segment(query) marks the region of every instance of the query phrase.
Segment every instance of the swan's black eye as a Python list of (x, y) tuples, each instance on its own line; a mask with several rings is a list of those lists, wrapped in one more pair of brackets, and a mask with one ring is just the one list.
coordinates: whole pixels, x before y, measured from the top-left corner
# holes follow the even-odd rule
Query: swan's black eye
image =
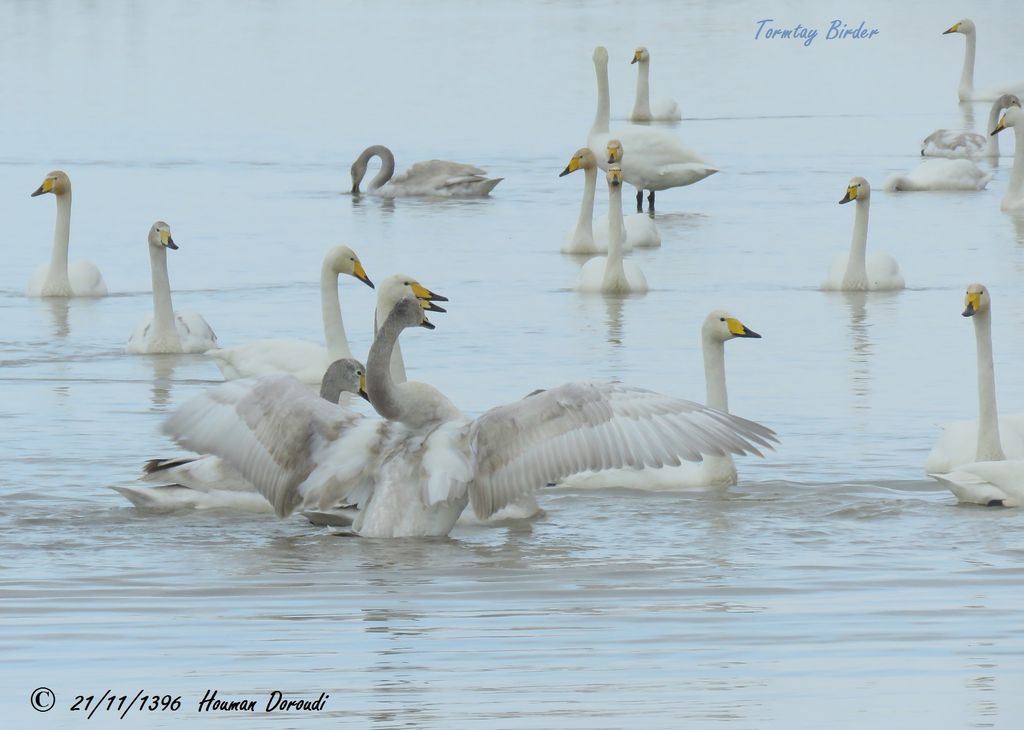
[(720, 318), (721, 323), (726, 321), (724, 317), (722, 318)]
[(411, 286), (411, 282), (406, 281), (405, 283), (404, 281), (404, 285), (409, 286)]

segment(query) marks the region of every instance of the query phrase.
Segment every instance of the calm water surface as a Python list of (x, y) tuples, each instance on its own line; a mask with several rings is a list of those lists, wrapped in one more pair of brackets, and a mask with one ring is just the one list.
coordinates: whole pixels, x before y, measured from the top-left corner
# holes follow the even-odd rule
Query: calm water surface
[[(0, 273), (0, 495), (0, 698), (21, 727), (78, 727), (86, 718), (67, 710), (75, 694), (154, 692), (184, 696), (178, 713), (92, 718), (94, 726), (176, 727), (215, 722), (195, 709), (207, 688), (229, 698), (331, 693), (325, 713), (237, 718), (235, 725), (382, 727), (1018, 728), (1024, 720), (1024, 641), (1021, 637), (1024, 512), (964, 507), (923, 476), (924, 459), (943, 421), (974, 416), (976, 408), (973, 330), (960, 315), (964, 286), (977, 279), (992, 289), (999, 400), (1004, 412), (1024, 412), (1024, 221), (998, 212), (1014, 142), (1005, 134), (997, 177), (984, 192), (887, 195), (879, 190), (884, 176), (916, 165), (919, 140), (937, 127), (984, 123), (988, 110), (955, 105), (963, 38), (939, 35), (965, 12), (953, 2), (849, 5), (668, 2), (643, 4), (399, 3), (387, 8), (293, 3), (30, 3), (0, 2), (1, 208), (5, 258)], [(471, 414), (569, 379), (613, 377), (683, 397), (704, 397), (698, 328), (708, 310), (724, 306), (765, 337), (727, 345), (731, 408), (776, 428), (783, 444), (765, 460), (742, 459), (739, 487), (715, 495), (550, 490), (540, 496), (546, 514), (532, 522), (455, 530), (449, 539), (377, 541), (340, 537), (295, 519), (209, 512), (145, 516), (107, 487), (136, 479), (142, 460), (181, 452), (157, 431), (166, 413), (221, 378), (205, 357), (129, 357), (122, 350), (135, 323), (151, 310), (145, 234), (156, 218), (169, 221), (181, 248), (169, 256), (176, 307), (201, 310), (226, 346), (275, 335), (321, 339), (317, 282), (322, 253), (337, 242), (355, 247), (373, 279), (403, 271), (452, 299), (435, 332), (411, 332), (403, 343), (411, 377), (432, 382)], [(621, 301), (581, 296), (570, 290), (580, 263), (557, 252), (576, 217), (583, 179), (556, 177), (590, 129), (595, 97), (591, 50), (609, 47), (613, 116), (631, 108), (634, 45), (651, 48), (654, 91), (678, 99), (686, 118), (676, 131), (724, 171), (695, 186), (658, 195), (662, 249), (635, 254), (653, 290)], [(489, 200), (453, 203), (352, 199), (347, 166), (366, 144), (392, 145), (400, 166), (435, 157), (472, 162), (506, 178)], [(54, 200), (28, 198), (48, 169), (68, 171), (75, 187), (72, 255), (97, 261), (113, 294), (99, 301), (47, 302), (23, 297), (30, 272), (49, 257)], [(836, 204), (853, 174), (874, 183), (870, 243), (900, 260), (909, 288), (896, 294), (848, 295), (817, 291), (834, 253), (848, 246), (854, 211)], [(980, 31), (977, 83), (1024, 76), (1017, 49), (1024, 12), (1015, 1), (971, 11)], [(872, 41), (800, 44), (752, 40), (757, 20), (825, 27), (835, 17), (880, 28)], [(354, 352), (368, 349), (373, 292), (346, 278), (340, 292)], [(30, 711), (28, 696), (39, 685), (54, 689), (58, 707), (43, 716)]]

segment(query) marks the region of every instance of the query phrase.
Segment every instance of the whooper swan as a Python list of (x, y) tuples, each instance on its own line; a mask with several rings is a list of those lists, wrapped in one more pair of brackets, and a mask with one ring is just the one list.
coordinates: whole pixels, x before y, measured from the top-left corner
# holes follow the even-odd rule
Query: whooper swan
[(888, 254), (877, 252), (866, 254), (870, 193), (870, 184), (862, 177), (853, 177), (849, 182), (845, 196), (839, 201), (840, 205), (856, 200), (856, 212), (852, 239), (849, 252), (837, 255), (828, 275), (821, 288), (826, 290), (863, 291), (897, 290), (904, 288), (904, 280), (897, 262)]
[(994, 176), (993, 171), (983, 171), (973, 161), (966, 159), (951, 159), (929, 158), (922, 161), (907, 175), (892, 174), (884, 180), (883, 187), (886, 192), (913, 191), (982, 190)]
[(1001, 203), (1001, 209), (1007, 211), (1024, 209), (1024, 112), (1018, 104), (1017, 106), (1008, 107), (992, 133), (993, 136), (997, 134), (1008, 127), (1013, 127), (1015, 136), (1015, 147), (1013, 163), (1008, 186)]
[[(609, 223), (607, 215), (601, 217), (595, 224), (593, 217), (598, 165), (593, 152), (588, 148), (581, 148), (575, 153), (559, 176), (563, 177), (581, 169), (584, 171), (584, 192), (577, 224), (565, 237), (560, 251), (565, 254), (590, 255), (600, 253), (607, 253), (609, 236)], [(625, 219), (627, 223), (623, 251), (632, 250), (628, 225), (630, 216)]]
[(1010, 82), (982, 90), (974, 90), (974, 74), (976, 43), (976, 26), (972, 20), (964, 18), (942, 33), (947, 34), (959, 33), (964, 35), (966, 39), (964, 61), (958, 91), (960, 101), (993, 101), (1002, 94), (1009, 93), (1020, 95), (1024, 94), (1024, 81), (1018, 81)]
[(674, 100), (667, 98), (661, 98), (651, 101), (649, 83), (650, 57), (649, 51), (644, 47), (637, 47), (634, 53), (631, 64), (638, 64), (638, 72), (635, 103), (629, 118), (630, 122), (668, 121), (679, 121), (682, 117), (678, 104)]
[(589, 259), (581, 269), (576, 287), (578, 291), (611, 294), (645, 293), (648, 289), (646, 278), (638, 265), (631, 261), (623, 261), (624, 226), (622, 217), (621, 198), (622, 172), (616, 164), (608, 168), (607, 177), (609, 188), (609, 243), (607, 256)]
[(394, 177), (395, 163), (393, 153), (384, 145), (374, 145), (365, 149), (351, 166), (352, 195), (360, 194), (359, 186), (366, 173), (368, 162), (374, 155), (381, 160), (381, 169), (368, 185), (367, 193), (388, 198), (411, 196), (457, 197), (486, 197), (503, 178), (488, 179), (484, 170), (474, 166), (441, 160), (431, 160), (416, 163), (402, 173)]
[(921, 156), (953, 158), (984, 158), (994, 165), (999, 157), (998, 137), (992, 133), (995, 128), (1001, 111), (1011, 106), (1021, 107), (1020, 98), (1011, 94), (1004, 94), (993, 102), (984, 135), (964, 130), (941, 129), (934, 132), (922, 141)]

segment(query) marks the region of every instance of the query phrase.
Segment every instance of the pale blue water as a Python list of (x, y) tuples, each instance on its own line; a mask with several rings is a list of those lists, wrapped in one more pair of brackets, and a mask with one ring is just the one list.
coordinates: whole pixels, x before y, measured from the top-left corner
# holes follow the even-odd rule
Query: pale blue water
[[(964, 507), (923, 475), (924, 460), (942, 421), (975, 416), (974, 331), (961, 315), (964, 285), (981, 280), (992, 290), (999, 404), (1006, 413), (1024, 411), (1024, 222), (999, 212), (1014, 140), (1004, 133), (1000, 171), (984, 192), (886, 195), (879, 189), (886, 174), (911, 169), (926, 133), (963, 122), (955, 97), (964, 39), (939, 35), (966, 11), (953, 3), (761, 6), (755, 3), (538, 4), (402, 3), (385, 8), (306, 3), (6, 3), (0, 4), (0, 95), (5, 145), (0, 153), (0, 208), (5, 264), (0, 270), (0, 463), (0, 644), (2, 708), (23, 727), (76, 727), (86, 719), (68, 709), (76, 694), (182, 694), (179, 712), (92, 717), (94, 726), (176, 727), (214, 722), (195, 710), (205, 689), (230, 698), (331, 693), (325, 712), (237, 719), (244, 726), (625, 728), (1018, 727), (1024, 717), (1024, 652), (1019, 619), (1024, 571), (1024, 513)], [(180, 249), (169, 256), (176, 307), (201, 311), (227, 346), (274, 335), (321, 339), (317, 278), (325, 248), (344, 241), (358, 252), (372, 279), (405, 272), (452, 299), (435, 332), (411, 332), (403, 345), (411, 377), (431, 382), (472, 414), (566, 380), (611, 377), (689, 398), (704, 397), (698, 330), (707, 311), (723, 306), (765, 337), (727, 345), (730, 401), (733, 411), (775, 427), (783, 444), (765, 460), (740, 460), (740, 485), (719, 496), (552, 490), (540, 495), (546, 515), (528, 523), (456, 530), (448, 540), (373, 541), (337, 537), (302, 520), (212, 513), (141, 515), (106, 487), (135, 479), (143, 459), (180, 453), (157, 429), (165, 414), (221, 376), (205, 357), (129, 357), (122, 350), (132, 328), (151, 308), (145, 234), (156, 218), (170, 222)], [(557, 176), (589, 130), (595, 101), (592, 48), (609, 46), (613, 116), (624, 117), (632, 103), (634, 45), (651, 48), (653, 94), (676, 97), (686, 118), (676, 132), (724, 170), (695, 186), (658, 195), (662, 249), (636, 253), (653, 291), (622, 302), (571, 292), (578, 262), (557, 253), (562, 236), (576, 221), (582, 179)], [(393, 147), (400, 167), (434, 157), (470, 162), (506, 178), (489, 200), (457, 203), (351, 199), (347, 166), (364, 146), (380, 142)], [(51, 197), (28, 198), (48, 169), (67, 170), (75, 188), (71, 254), (98, 263), (114, 296), (97, 301), (46, 302), (22, 296), (32, 269), (48, 258), (55, 209)], [(874, 183), (869, 244), (898, 258), (909, 288), (896, 294), (853, 296), (817, 291), (834, 254), (848, 246), (854, 211), (837, 205), (852, 174)], [(1007, 1), (970, 10), (980, 30), (977, 84), (1024, 76), (1017, 33), (1024, 11)], [(834, 16), (879, 27), (879, 38), (849, 43), (754, 41), (756, 20), (825, 27)], [(346, 278), (340, 293), (354, 352), (367, 349), (374, 292)], [(30, 711), (28, 696), (39, 685), (53, 688), (59, 704), (45, 716)]]

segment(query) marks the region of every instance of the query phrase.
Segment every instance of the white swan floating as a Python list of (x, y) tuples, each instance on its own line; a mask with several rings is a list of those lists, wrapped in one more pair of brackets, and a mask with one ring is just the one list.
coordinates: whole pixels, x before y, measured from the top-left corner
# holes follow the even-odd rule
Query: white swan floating
[(645, 293), (648, 289), (646, 278), (637, 264), (623, 259), (624, 226), (622, 213), (621, 188), (623, 176), (621, 170), (616, 164), (608, 168), (607, 177), (609, 188), (609, 233), (608, 256), (588, 259), (581, 270), (576, 285), (577, 291), (590, 293), (613, 294)]
[(482, 519), (540, 487), (587, 469), (674, 465), (708, 455), (755, 453), (775, 441), (774, 432), (758, 424), (693, 403), (618, 384), (570, 383), (491, 410), (476, 419), (465, 418), (443, 394), (424, 383), (394, 383), (390, 375), (391, 350), (403, 329), (430, 325), (419, 301), (404, 298), (395, 306), (376, 335), (367, 364), (367, 388), (372, 405), (387, 422), (369, 419), (324, 401), (298, 387), (286, 394), (258, 389), (245, 395), (233, 390), (234, 384), (221, 385), (188, 401), (165, 423), (164, 430), (187, 448), (215, 454), (229, 461), (272, 502), (278, 515), (287, 515), (302, 503), (302, 485), (311, 480), (330, 479), (330, 497), (348, 497), (360, 506), (352, 531), (367, 537), (446, 536), (468, 503)]
[[(978, 368), (979, 418), (975, 425), (976, 439), (973, 444), (965, 439), (970, 430), (961, 426), (956, 433), (947, 428), (929, 455), (926, 467), (929, 475), (951, 490), (960, 502), (1009, 507), (1020, 506), (1024, 501), (1024, 456), (1021, 452), (1024, 441), (1019, 431), (1021, 420), (1009, 421), (999, 418), (996, 404), (991, 329), (991, 300), (989, 292), (982, 284), (968, 285), (963, 315), (974, 319), (977, 346)], [(975, 445), (974, 455), (965, 462), (966, 448)], [(1003, 426), (1011, 426), (1008, 434), (1003, 432)], [(1007, 462), (1008, 452), (1015, 460)]]
[(991, 101), (1006, 93), (1024, 95), (1024, 81), (1016, 81), (1003, 83), (997, 86), (981, 90), (974, 90), (974, 74), (976, 43), (976, 26), (972, 20), (964, 18), (942, 33), (951, 34), (958, 33), (965, 36), (965, 53), (961, 76), (958, 88), (959, 101)]
[(1006, 192), (1001, 202), (1001, 209), (1005, 211), (1024, 209), (1024, 112), (1019, 105), (1008, 107), (992, 133), (993, 137), (1008, 127), (1014, 128), (1015, 140), (1015, 146), (1014, 157), (1009, 181)]
[(598, 103), (594, 121), (588, 137), (588, 146), (596, 156), (600, 169), (608, 169), (603, 156), (611, 139), (618, 139), (628, 152), (622, 163), (624, 180), (637, 188), (637, 212), (642, 212), (643, 190), (649, 190), (648, 207), (654, 211), (654, 192), (692, 184), (720, 171), (706, 159), (683, 145), (672, 135), (664, 131), (644, 126), (628, 126), (609, 132), (610, 106), (608, 76), (608, 53), (604, 47), (596, 47), (593, 56), (598, 88)]
[(40, 186), (32, 193), (31, 198), (51, 192), (56, 197), (57, 214), (50, 262), (37, 268), (30, 280), (26, 293), (28, 297), (100, 297), (108, 295), (107, 288), (101, 273), (94, 263), (87, 261), (68, 262), (72, 195), (70, 179), (62, 170), (49, 172)]
[[(234, 511), (274, 513), (271, 504), (228, 462), (214, 455), (206, 455), (198, 457), (165, 459), (151, 459), (144, 464), (141, 481), (148, 483), (111, 486), (138, 509), (150, 512), (165, 512), (186, 509), (228, 509)], [(320, 391), (320, 398), (332, 403), (338, 403), (343, 393), (358, 395), (365, 398), (365, 367), (355, 359), (341, 359), (331, 364), (324, 376)], [(271, 375), (264, 378), (232, 381), (231, 388), (251, 395), (257, 387), (268, 393), (287, 394), (297, 387), (306, 388), (289, 375)], [(322, 484), (309, 484), (303, 490), (303, 509), (320, 510)]]
[(857, 202), (853, 233), (849, 252), (836, 255), (826, 280), (820, 285), (823, 290), (855, 291), (903, 290), (905, 283), (898, 264), (892, 256), (877, 251), (867, 255), (867, 236), (871, 187), (867, 180), (860, 176), (850, 179), (845, 196), (838, 203)]
[(1008, 456), (1012, 459), (1024, 459), (1024, 415), (999, 416), (996, 401), (996, 392), (991, 324), (991, 298), (987, 288), (980, 284), (971, 284), (967, 290), (964, 316), (973, 318), (977, 346), (976, 363), (979, 411), (977, 420), (952, 422), (943, 425), (943, 430), (926, 459), (925, 471), (930, 474), (951, 472), (970, 462), (1001, 460)]
[(129, 338), (126, 351), (131, 354), (188, 354), (203, 353), (217, 346), (216, 334), (199, 313), (188, 311), (174, 311), (172, 304), (167, 264), (167, 249), (175, 250), (179, 248), (173, 240), (168, 223), (157, 221), (151, 228), (147, 238), (151, 267), (154, 313), (139, 324)]
[(327, 251), (321, 266), (320, 285), (321, 308), (326, 347), (304, 340), (288, 338), (263, 339), (232, 347), (213, 350), (208, 353), (227, 380), (281, 373), (290, 374), (308, 385), (319, 385), (330, 362), (351, 356), (342, 318), (338, 289), (340, 275), (345, 274), (355, 278), (372, 288), (373, 284), (367, 275), (357, 255), (348, 246), (336, 246)]
[(635, 49), (631, 64), (638, 64), (638, 71), (635, 104), (628, 119), (632, 122), (669, 121), (679, 121), (682, 117), (678, 104), (670, 98), (661, 98), (650, 101), (649, 71), (650, 67), (650, 54), (647, 48), (641, 46)]
[[(616, 487), (655, 491), (719, 488), (737, 484), (737, 473), (734, 459), (729, 455), (719, 456), (706, 456), (701, 463), (684, 462), (677, 466), (665, 466), (660, 468), (607, 470), (573, 475), (561, 482), (560, 486), (586, 489)], [(735, 338), (761, 338), (759, 334), (751, 330), (725, 310), (714, 310), (707, 315), (702, 326), (701, 335), (706, 387), (706, 405), (725, 413), (729, 413), (725, 367), (725, 342)]]
[(1011, 94), (1004, 94), (992, 103), (984, 135), (966, 130), (939, 129), (934, 132), (923, 140), (921, 146), (921, 155), (931, 157), (985, 159), (994, 165), (999, 156), (998, 137), (993, 134), (1001, 112), (1011, 106), (1021, 107), (1020, 98)]
[(919, 163), (916, 168), (906, 175), (893, 174), (887, 177), (882, 185), (886, 192), (910, 191), (945, 191), (950, 190), (973, 191), (982, 190), (994, 176), (993, 171), (982, 171), (972, 160), (958, 159), (928, 158)]
[(366, 193), (388, 198), (411, 196), (456, 197), (486, 197), (503, 178), (487, 178), (484, 170), (471, 165), (440, 160), (419, 161), (399, 175), (394, 176), (395, 162), (393, 154), (390, 149), (382, 145), (374, 145), (365, 149), (351, 166), (352, 195), (360, 194), (360, 184), (366, 173), (369, 160), (376, 155), (381, 161), (381, 169), (368, 185)]

